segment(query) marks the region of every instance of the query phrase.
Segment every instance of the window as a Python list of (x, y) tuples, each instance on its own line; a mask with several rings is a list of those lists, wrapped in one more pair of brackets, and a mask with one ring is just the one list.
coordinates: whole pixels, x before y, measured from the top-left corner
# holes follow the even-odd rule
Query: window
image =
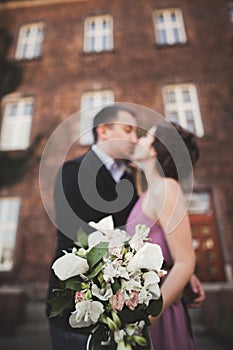
[(0, 141), (0, 149), (5, 151), (10, 150), (21, 150), (25, 149), (29, 146), (31, 127), (32, 120), (33, 106), (34, 102), (32, 98), (24, 98), (22, 99), (10, 100), (8, 101), (6, 100), (1, 130)]
[[(210, 194), (207, 192), (193, 192), (192, 195), (189, 205), (188, 210), (189, 214), (210, 214), (211, 212), (211, 207)], [(190, 196), (187, 196), (187, 199), (190, 199)]]
[(153, 15), (156, 39), (157, 44), (163, 45), (184, 44), (187, 40), (184, 25), (183, 18), (181, 10), (177, 9), (167, 9), (165, 10), (159, 10), (155, 11)]
[(108, 51), (113, 49), (113, 21), (111, 16), (105, 15), (106, 16), (91, 17), (87, 18), (85, 22), (85, 28), (84, 49), (85, 52), (97, 52)]
[(40, 57), (42, 53), (42, 46), (44, 38), (44, 24), (42, 23), (38, 23), (34, 24), (30, 24), (22, 26), (20, 29), (18, 41), (15, 58), (19, 60), (22, 59), (32, 59)]
[(13, 263), (13, 254), (15, 243), (18, 224), (19, 211), (20, 205), (20, 198), (5, 198), (0, 200), (0, 271), (7, 271), (12, 269)]
[(164, 87), (162, 91), (166, 117), (170, 122), (174, 122), (179, 124), (183, 127), (194, 133), (200, 137), (204, 134), (203, 126), (200, 112), (198, 99), (196, 89), (193, 84), (182, 84), (180, 85), (169, 85)]
[[(80, 132), (80, 144), (84, 145), (88, 145), (93, 143), (92, 129), (93, 119), (96, 114), (101, 109), (106, 105), (114, 103), (114, 93), (110, 90), (101, 90), (103, 91), (88, 92), (83, 94), (81, 98), (81, 109)], [(97, 106), (94, 108), (92, 107)]]

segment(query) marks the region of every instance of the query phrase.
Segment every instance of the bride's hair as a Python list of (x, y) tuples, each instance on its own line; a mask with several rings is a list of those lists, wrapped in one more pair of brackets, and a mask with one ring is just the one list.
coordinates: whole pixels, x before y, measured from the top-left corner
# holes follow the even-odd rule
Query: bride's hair
[[(165, 125), (158, 125), (155, 132), (155, 139), (152, 144), (157, 154), (157, 165), (158, 170), (163, 176), (173, 178), (178, 181), (178, 174), (177, 170), (183, 161), (183, 153), (181, 148), (185, 145), (190, 157), (193, 166), (199, 158), (199, 149), (197, 143), (197, 139), (195, 135), (189, 131), (183, 128), (179, 125), (175, 123), (171, 123), (173, 127), (169, 127)], [(189, 176), (190, 169), (182, 169), (182, 178), (185, 178)], [(172, 155), (169, 150), (176, 153), (176, 159), (174, 160)], [(183, 143), (179, 140), (178, 133), (183, 142)], [(179, 181), (180, 179), (180, 173), (179, 175)]]

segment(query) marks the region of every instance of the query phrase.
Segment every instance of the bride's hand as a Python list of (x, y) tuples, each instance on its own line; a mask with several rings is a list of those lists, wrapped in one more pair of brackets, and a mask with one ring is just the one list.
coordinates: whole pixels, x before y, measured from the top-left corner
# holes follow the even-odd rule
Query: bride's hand
[(150, 315), (149, 317), (150, 323), (151, 321), (151, 326), (152, 326), (156, 323), (160, 316), (161, 315), (159, 315), (155, 317), (154, 317)]

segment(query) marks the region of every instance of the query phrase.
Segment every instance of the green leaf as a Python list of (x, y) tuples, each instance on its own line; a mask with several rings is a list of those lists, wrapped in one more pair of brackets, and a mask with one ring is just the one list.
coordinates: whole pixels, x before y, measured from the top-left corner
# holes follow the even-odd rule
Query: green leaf
[(67, 290), (63, 289), (55, 289), (51, 290), (55, 293), (56, 293), (57, 296), (66, 296), (69, 292)]
[(148, 345), (147, 339), (141, 336), (135, 335), (133, 337), (136, 343), (141, 346), (144, 347)]
[(80, 247), (87, 248), (88, 246), (88, 236), (85, 231), (81, 228), (80, 227), (77, 233), (77, 238), (78, 242), (76, 242), (76, 244), (82, 246)]
[(77, 276), (69, 278), (65, 282), (65, 288), (68, 289), (75, 291), (80, 291), (82, 289), (81, 286), (82, 281), (77, 279)]
[(92, 267), (95, 265), (101, 260), (108, 250), (108, 242), (100, 242), (99, 244), (95, 246), (88, 252), (87, 256), (87, 260), (90, 267)]
[(102, 269), (103, 265), (102, 261), (101, 263), (100, 261), (99, 263), (87, 277), (88, 279), (92, 279), (97, 276)]
[(112, 289), (114, 293), (115, 295), (116, 293), (121, 287), (121, 286), (120, 282), (116, 279), (114, 279), (114, 283), (112, 285)]
[(57, 296), (48, 301), (48, 302), (51, 306), (52, 307), (51, 310), (49, 317), (50, 318), (60, 315), (64, 310), (72, 306), (73, 304), (73, 298), (71, 294), (69, 293), (68, 295), (62, 296)]
[(152, 300), (149, 305), (147, 309), (148, 314), (152, 315), (154, 317), (158, 316), (160, 313), (162, 309), (163, 303), (163, 301), (162, 294), (159, 299), (155, 300)]

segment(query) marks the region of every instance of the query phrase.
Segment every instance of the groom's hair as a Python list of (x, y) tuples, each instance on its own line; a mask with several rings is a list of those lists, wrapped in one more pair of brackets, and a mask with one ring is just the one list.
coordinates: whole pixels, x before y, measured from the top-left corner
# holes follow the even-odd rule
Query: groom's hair
[(94, 139), (94, 143), (96, 143), (98, 139), (97, 127), (100, 125), (105, 124), (110, 124), (114, 122), (117, 118), (118, 116), (118, 112), (122, 111), (126, 112), (130, 114), (134, 117), (136, 118), (136, 113), (132, 110), (126, 106), (117, 104), (118, 105), (112, 105), (105, 107), (98, 112), (94, 118), (93, 122), (93, 126), (92, 130)]

